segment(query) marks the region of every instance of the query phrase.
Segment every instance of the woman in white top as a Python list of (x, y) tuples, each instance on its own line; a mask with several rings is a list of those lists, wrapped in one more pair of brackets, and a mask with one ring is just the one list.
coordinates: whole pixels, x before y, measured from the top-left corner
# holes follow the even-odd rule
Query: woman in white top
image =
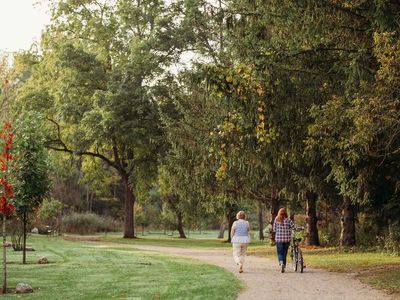
[(249, 238), (250, 229), (249, 222), (245, 220), (246, 216), (243, 211), (239, 211), (236, 216), (237, 220), (233, 223), (231, 231), (231, 241), (233, 245), (233, 256), (234, 260), (239, 267), (239, 273), (243, 273), (243, 266), (247, 249), (247, 247), (250, 242), (250, 236)]

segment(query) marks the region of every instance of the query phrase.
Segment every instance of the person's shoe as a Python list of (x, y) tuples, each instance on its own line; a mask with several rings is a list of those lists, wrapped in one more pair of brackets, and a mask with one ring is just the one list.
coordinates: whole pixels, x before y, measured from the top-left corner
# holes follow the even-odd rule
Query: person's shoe
[(243, 273), (243, 265), (241, 264), (239, 264), (239, 273)]
[(285, 271), (285, 265), (283, 264), (281, 264), (281, 273), (284, 273)]

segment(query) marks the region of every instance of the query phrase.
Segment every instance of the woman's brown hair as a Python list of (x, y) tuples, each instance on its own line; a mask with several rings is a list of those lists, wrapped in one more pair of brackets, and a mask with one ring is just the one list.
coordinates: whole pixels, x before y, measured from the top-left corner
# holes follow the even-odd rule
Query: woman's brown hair
[(285, 209), (286, 208), (281, 208), (278, 212), (278, 214), (276, 218), (278, 223), (282, 223), (284, 219), (288, 217), (287, 213)]

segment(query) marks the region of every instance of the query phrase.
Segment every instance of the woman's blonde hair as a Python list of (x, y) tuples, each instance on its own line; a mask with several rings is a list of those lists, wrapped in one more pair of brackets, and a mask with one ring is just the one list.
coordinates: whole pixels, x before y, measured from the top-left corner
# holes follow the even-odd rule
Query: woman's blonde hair
[(246, 213), (245, 215), (244, 211), (239, 211), (236, 215), (236, 219), (246, 219)]

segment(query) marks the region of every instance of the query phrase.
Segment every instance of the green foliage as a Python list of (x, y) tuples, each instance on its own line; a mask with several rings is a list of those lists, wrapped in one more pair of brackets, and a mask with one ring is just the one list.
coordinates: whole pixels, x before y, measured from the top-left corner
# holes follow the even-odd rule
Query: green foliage
[[(53, 21), (43, 37), (42, 56), (35, 53), (20, 56), (13, 75), (19, 79), (14, 106), (17, 111), (40, 110), (49, 121), (42, 127), (48, 128), (47, 146), (56, 150), (103, 160), (83, 159), (81, 182), (98, 194), (107, 195), (108, 185), (122, 181), (127, 189), (124, 199), (133, 193), (141, 204), (137, 211), (141, 223), (147, 223), (145, 213), (148, 190), (156, 184), (162, 198), (193, 223), (205, 212), (217, 215), (236, 208), (246, 201), (260, 201), (267, 204), (280, 199), (280, 205), (288, 203), (299, 212), (305, 207), (301, 193), (312, 190), (326, 207), (338, 207), (341, 200), (348, 197), (361, 213), (372, 218), (377, 224), (373, 231), (379, 232), (399, 216), (399, 131), (400, 51), (399, 6), (396, 1), (373, 0), (325, 1), (219, 1), (127, 1), (62, 0), (52, 3)], [(170, 70), (171, 64), (182, 61), (184, 50), (191, 53), (190, 67)], [(326, 242), (332, 243), (338, 239), (325, 230)], [(164, 210), (165, 221), (170, 219), (169, 213)]]
[[(110, 168), (127, 188), (122, 198), (132, 207), (138, 193), (143, 193), (143, 186), (148, 186), (157, 174), (156, 164), (162, 142), (162, 135), (154, 92), (160, 84), (161, 73), (173, 60), (175, 51), (171, 47), (171, 40), (166, 38), (166, 32), (174, 34), (174, 25), (171, 21), (175, 13), (173, 7), (166, 7), (159, 1), (75, 1), (65, 0), (52, 3), (52, 24), (43, 36), (43, 55), (32, 69), (32, 74), (25, 84), (19, 90), (16, 106), (23, 110), (30, 109), (40, 110), (48, 119), (46, 126), (50, 128), (47, 144), (48, 148), (81, 156), (90, 156), (102, 160), (103, 164), (96, 169), (106, 168), (105, 174), (109, 174)], [(127, 209), (125, 221), (131, 222), (124, 227), (133, 229), (132, 210)], [(92, 186), (93, 190), (98, 190), (98, 186)], [(132, 237), (134, 232), (125, 233)]]
[(15, 149), (17, 152), (18, 161), (14, 178), (15, 190), (16, 209), (19, 214), (31, 212), (38, 207), (48, 192), (50, 187), (49, 170), (50, 169), (47, 151), (44, 146), (44, 133), (42, 127), (43, 118), (39, 113), (33, 112), (26, 112), (15, 123), (15, 130), (17, 138), (15, 144)]
[(44, 199), (39, 208), (38, 207), (37, 215), (41, 221), (45, 222), (50, 221), (54, 221), (58, 216), (60, 214), (62, 205), (61, 202), (52, 198), (46, 198), (48, 199)]
[(387, 230), (383, 236), (378, 237), (379, 239), (378, 241), (380, 246), (382, 250), (390, 254), (400, 256), (400, 227), (399, 223), (394, 223), (396, 224), (391, 224), (389, 225)]

